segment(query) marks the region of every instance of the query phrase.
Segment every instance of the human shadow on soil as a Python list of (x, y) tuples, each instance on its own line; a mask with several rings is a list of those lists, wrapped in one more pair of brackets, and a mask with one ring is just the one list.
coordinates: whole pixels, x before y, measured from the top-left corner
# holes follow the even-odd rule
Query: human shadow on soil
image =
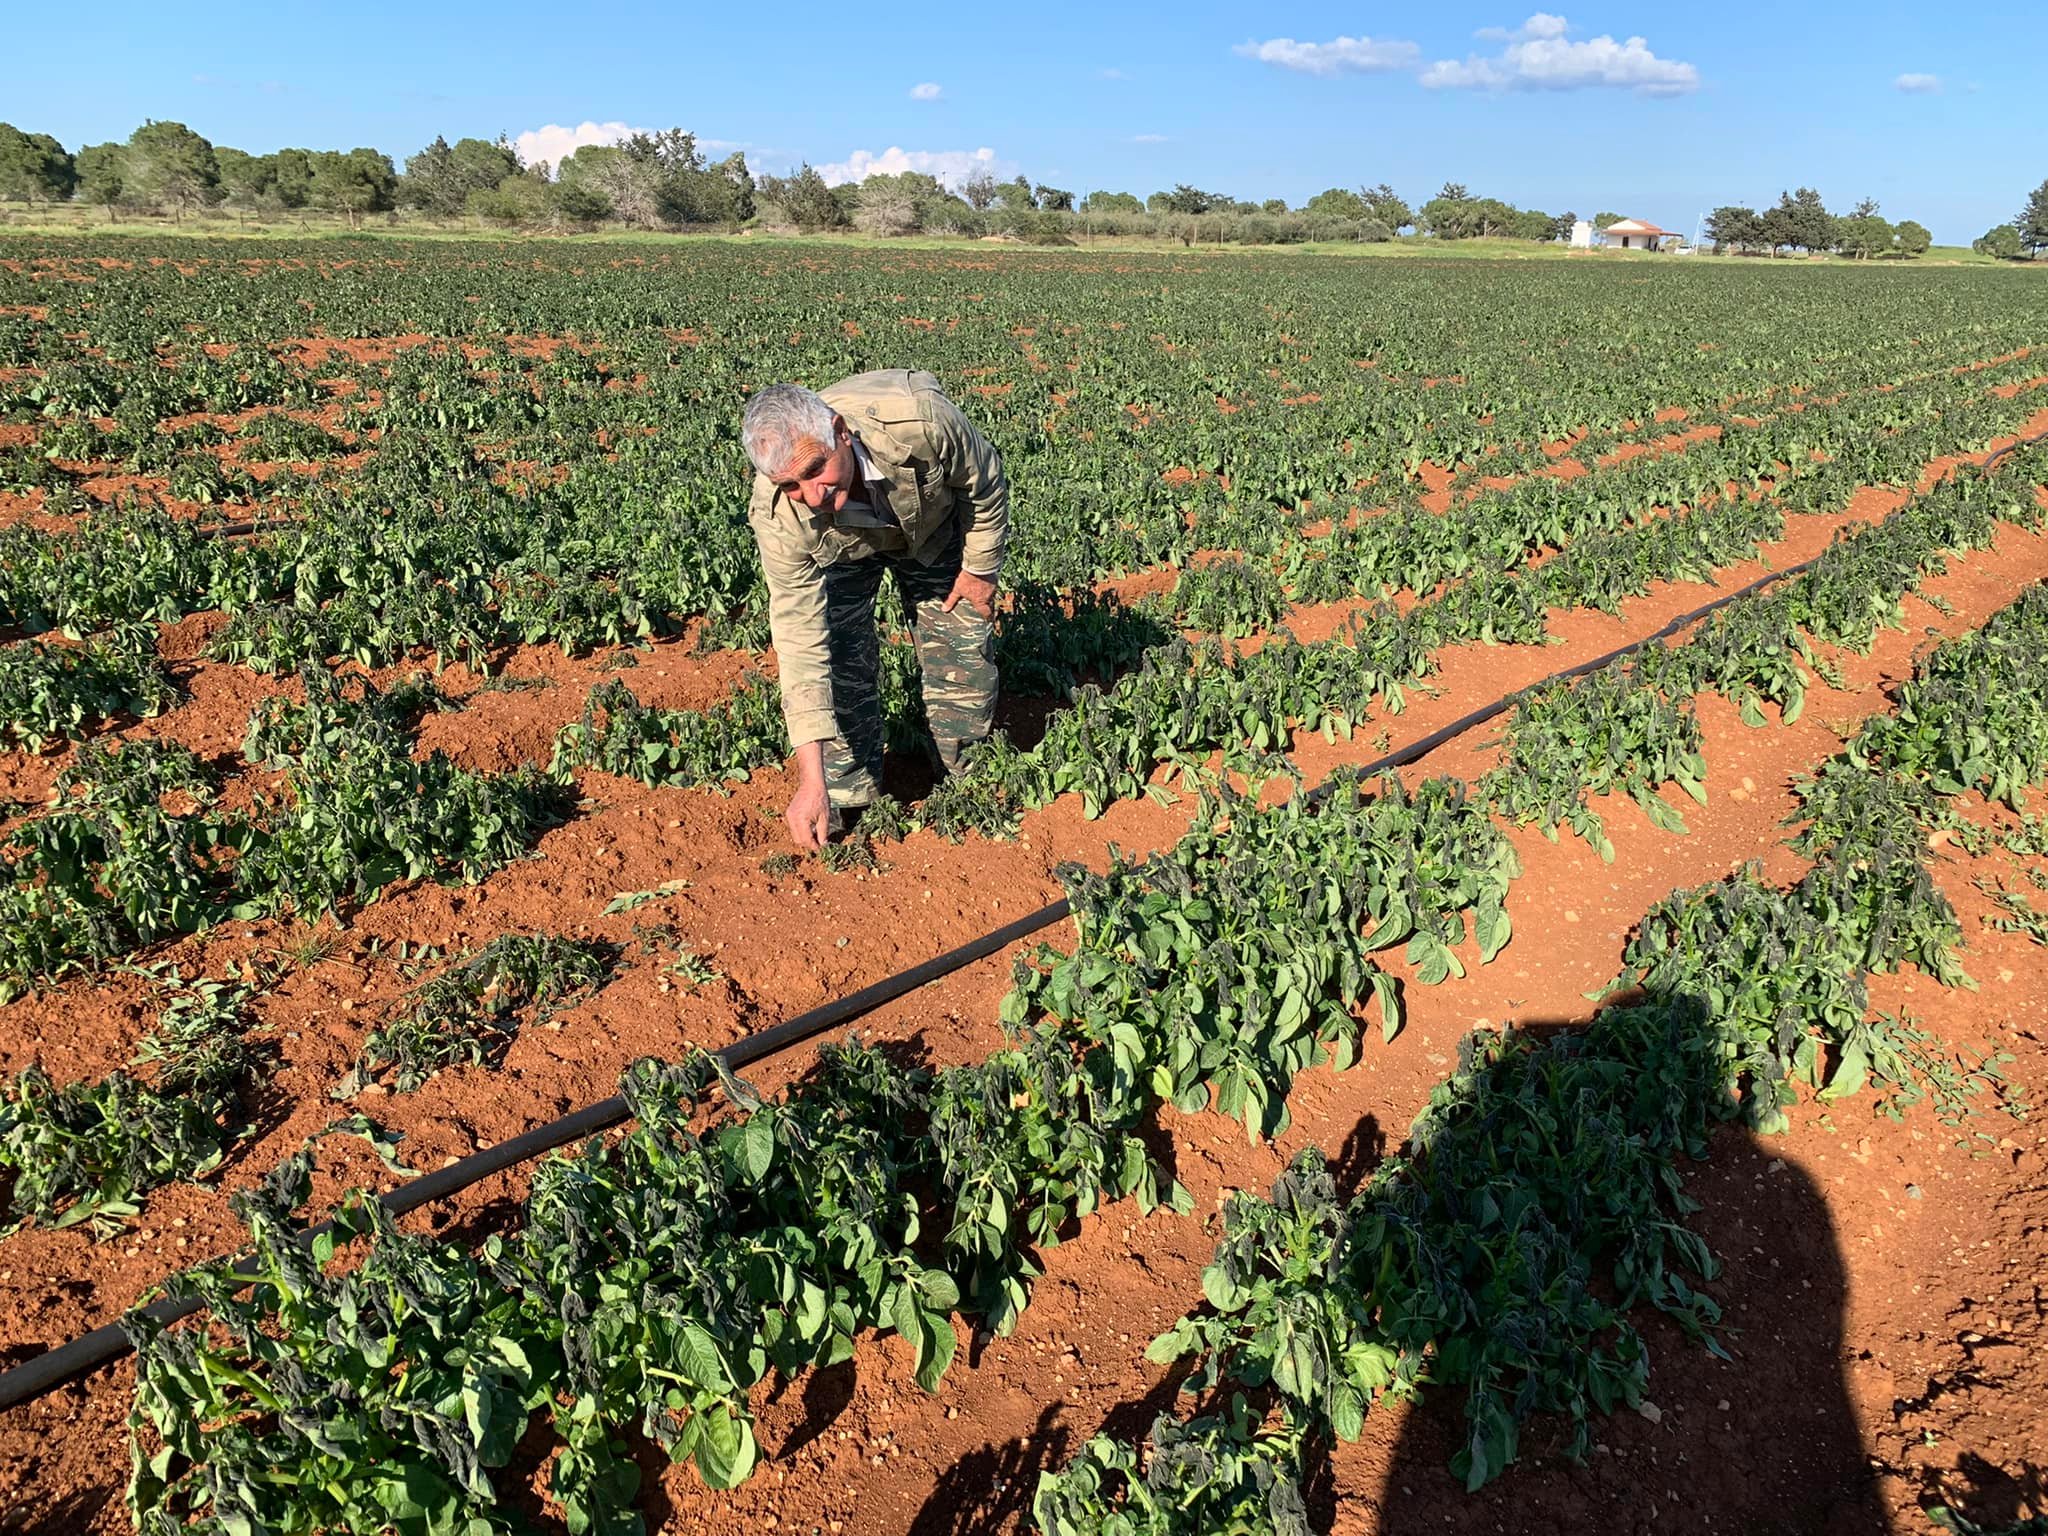
[(1121, 1439), (1142, 1439), (1160, 1413), (1169, 1411), (1188, 1371), (1179, 1366), (1141, 1397), (1116, 1407), (1096, 1431), (1061, 1422), (1065, 1404), (1045, 1405), (1031, 1431), (1022, 1437), (968, 1453), (944, 1473), (909, 1528), (908, 1536), (989, 1536), (1014, 1528), (1030, 1510), (1041, 1472), (1063, 1466), (1095, 1432)]
[(1316, 1529), (1370, 1530), (1376, 1536), (1710, 1528), (1753, 1536), (1867, 1536), (1892, 1530), (1844, 1376), (1843, 1345), (1846, 1268), (1823, 1191), (1781, 1155), (1784, 1145), (1728, 1126), (1715, 1135), (1705, 1162), (1682, 1165), (1687, 1191), (1702, 1207), (1690, 1220), (1723, 1266), (1705, 1288), (1724, 1308), (1717, 1335), (1733, 1362), (1722, 1362), (1647, 1307), (1633, 1313), (1650, 1353), (1647, 1409), (1592, 1420), (1593, 1452), (1582, 1465), (1568, 1459), (1569, 1425), (1541, 1416), (1525, 1424), (1517, 1461), (1486, 1487), (1468, 1494), (1448, 1464), (1467, 1436), (1462, 1392), (1428, 1390), (1406, 1421), (1377, 1495), (1344, 1508), (1334, 1496), (1309, 1503)]
[(1924, 1468), (1921, 1475), (1922, 1502), (1926, 1507), (1945, 1506), (1987, 1531), (2003, 1531), (2020, 1525), (2030, 1511), (2048, 1509), (2048, 1470), (2031, 1461), (2022, 1461), (2014, 1472), (2003, 1469), (1974, 1453), (1963, 1453), (1954, 1469)]
[(1058, 1422), (1064, 1404), (1046, 1404), (1029, 1435), (997, 1445), (988, 1444), (961, 1457), (940, 1479), (909, 1528), (908, 1536), (981, 1536), (1001, 1530), (1028, 1511), (1039, 1473), (1069, 1459), (1071, 1431)]
[(474, 1206), (454, 1211), (438, 1204), (425, 1207), (425, 1221), (439, 1241), (450, 1243), (470, 1251), (478, 1250), (491, 1236), (518, 1232), (523, 1224), (527, 1203), (524, 1193), (505, 1188)]
[(119, 1501), (118, 1485), (71, 1490), (47, 1504), (36, 1502), (27, 1506), (0, 1510), (0, 1536), (72, 1536), (91, 1527), (95, 1519)]
[[(1448, 1465), (1467, 1437), (1463, 1392), (1431, 1387), (1408, 1413), (1390, 1456), (1375, 1464), (1370, 1430), (1359, 1448), (1313, 1445), (1301, 1473), (1311, 1530), (1355, 1536), (1471, 1536), (1562, 1531), (1709, 1530), (1771, 1536), (1863, 1536), (1892, 1530), (1844, 1376), (1843, 1341), (1847, 1270), (1823, 1191), (1782, 1155), (1784, 1144), (1726, 1125), (1710, 1137), (1706, 1158), (1678, 1164), (1686, 1193), (1700, 1208), (1683, 1219), (1703, 1238), (1721, 1267), (1702, 1287), (1724, 1310), (1713, 1332), (1730, 1358), (1722, 1360), (1648, 1305), (1631, 1312), (1651, 1363), (1645, 1405), (1591, 1419), (1592, 1451), (1582, 1464), (1569, 1459), (1573, 1427), (1560, 1416), (1536, 1415), (1523, 1424), (1516, 1462), (1485, 1487), (1469, 1495)], [(1370, 1117), (1353, 1126), (1331, 1167), (1341, 1198), (1348, 1200), (1366, 1185), (1390, 1148)], [(1002, 1467), (1063, 1465), (1064, 1455), (1013, 1449), (1007, 1457), (955, 1468), (932, 1503), (940, 1509), (969, 1508), (960, 1492)], [(1126, 1439), (1143, 1440), (1153, 1415), (1134, 1403), (1116, 1417)], [(1520, 1027), (1539, 1038), (1585, 1031), (1585, 1020), (1530, 1021)], [(1591, 1261), (1594, 1294), (1608, 1294), (1609, 1253)], [(993, 1529), (994, 1525), (923, 1526), (937, 1536)], [(1213, 1399), (1178, 1408), (1180, 1418), (1216, 1409), (1225, 1387)]]
[(1385, 1157), (1385, 1136), (1375, 1114), (1367, 1113), (1359, 1119), (1348, 1134), (1336, 1157), (1330, 1160), (1328, 1167), (1337, 1189), (1347, 1198), (1356, 1191)]
[[(805, 1416), (793, 1426), (787, 1438), (773, 1453), (776, 1460), (785, 1460), (815, 1441), (831, 1426), (853, 1401), (857, 1383), (855, 1360), (850, 1359), (802, 1373), (801, 1401)], [(790, 1389), (792, 1382), (790, 1378), (779, 1378), (769, 1402), (778, 1402)]]

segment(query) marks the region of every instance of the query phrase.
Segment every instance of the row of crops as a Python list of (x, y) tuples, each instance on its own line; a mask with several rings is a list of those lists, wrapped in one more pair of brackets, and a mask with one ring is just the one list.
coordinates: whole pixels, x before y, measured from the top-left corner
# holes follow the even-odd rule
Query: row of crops
[[(957, 1348), (953, 1314), (1000, 1334), (1030, 1302), (1031, 1249), (1110, 1200), (1182, 1208), (1139, 1133), (1167, 1102), (1276, 1128), (1299, 1070), (1356, 1058), (1356, 1007), (1384, 986), (1370, 952), (1402, 942), (1446, 957), (1469, 911), (1485, 959), (1508, 940), (1500, 902), (1515, 862), (1491, 817), (1452, 779), (1404, 790), (1389, 778), (1259, 811), (1226, 797), (1167, 855), (1068, 875), (1082, 942), (1023, 961), (1003, 1014), (1012, 1043), (983, 1063), (930, 1075), (858, 1045), (827, 1048), (803, 1085), (767, 1102), (706, 1059), (636, 1065), (624, 1081), (636, 1129), (541, 1169), (519, 1230), (474, 1254), (395, 1232), (373, 1202), (355, 1204), (314, 1259), (359, 1236), (369, 1253), (347, 1273), (323, 1273), (291, 1237), (308, 1172), (302, 1157), (238, 1202), (260, 1257), (256, 1288), (205, 1270), (184, 1279), (229, 1325), (225, 1332), (138, 1330), (138, 1410), (163, 1443), (130, 1490), (139, 1519), (212, 1515), (278, 1530), (422, 1517), (435, 1529), (496, 1529), (500, 1469), (539, 1413), (564, 1441), (549, 1484), (576, 1529), (629, 1531), (636, 1469), (618, 1436), (635, 1425), (718, 1487), (746, 1478), (757, 1462), (749, 1396), (766, 1375), (843, 1360), (863, 1333), (895, 1330), (914, 1344), (919, 1384), (937, 1391)], [(1911, 961), (1953, 986), (1961, 925), (1928, 876), (1928, 830), (1964, 828), (1945, 801), (1970, 788), (2017, 803), (2048, 768), (2048, 587), (2036, 586), (1979, 631), (1932, 652), (1896, 702), (1803, 785), (1796, 846), (1813, 868), (1788, 891), (1749, 873), (1675, 896), (1646, 915), (1615, 983), (1639, 998), (1546, 1045), (1516, 1033), (1475, 1035), (1398, 1157), (1346, 1204), (1312, 1153), (1264, 1201), (1239, 1195), (1203, 1287), (1210, 1305), (1161, 1337), (1157, 1357), (1198, 1356), (1190, 1389), (1233, 1388), (1228, 1413), (1155, 1425), (1141, 1478), (1137, 1449), (1104, 1440), (1040, 1486), (1036, 1518), (1048, 1532), (1307, 1530), (1298, 1491), (1303, 1460), (1331, 1438), (1354, 1439), (1371, 1404), (1430, 1379), (1467, 1385), (1471, 1437), (1456, 1469), (1475, 1487), (1513, 1460), (1520, 1425), (1534, 1411), (1589, 1417), (1641, 1399), (1649, 1360), (1629, 1311), (1650, 1304), (1709, 1337), (1711, 1257), (1684, 1225), (1672, 1168), (1740, 1109), (1769, 1129), (1796, 1080), (1838, 1095), (1885, 1076), (1912, 1084), (1910, 1056), (1862, 1006), (1863, 976)], [(704, 1092), (722, 1082), (729, 1109), (703, 1122)]]
[[(434, 694), (423, 682), (381, 693), (367, 680), (308, 670), (302, 700), (268, 699), (251, 717), (244, 758), (282, 770), (290, 802), (263, 822), (212, 810), (215, 785), (189, 750), (143, 739), (113, 751), (87, 745), (58, 779), (54, 808), (16, 828), (9, 846), (20, 877), (7, 892), (7, 983), (17, 988), (224, 917), (279, 909), (314, 915), (371, 896), (392, 880), (438, 874), (475, 881), (526, 846), (561, 790), (531, 770), (485, 777), (413, 751), (409, 731)], [(1522, 698), (1500, 732), (1501, 764), (1475, 788), (1476, 809), (1555, 833), (1565, 826), (1613, 857), (1594, 798), (1627, 793), (1658, 825), (1683, 833), (1684, 819), (1658, 792), (1667, 783), (1705, 799), (1694, 694), (1717, 690), (1759, 726), (1768, 702), (1783, 720), (1797, 719), (1822, 646), (1866, 650), (1882, 626), (1901, 623), (1903, 597), (1956, 552), (1985, 547), (1999, 520), (2036, 521), (2023, 462), (2002, 478), (1953, 477), (1830, 547), (1806, 573), (1716, 614), (1688, 640)], [(125, 1075), (53, 1095), (38, 1087), (43, 1107), (27, 1120), (112, 1126), (65, 1179), (37, 1178), (15, 1201), (16, 1216), (78, 1220), (106, 1202), (125, 1204), (151, 1184), (212, 1168), (233, 1128), (222, 1107), (244, 1065), (237, 1050), (195, 1055), (208, 1069), (196, 1083), (173, 1071), (150, 1096)], [(616, 707), (595, 735), (584, 722), (565, 728), (555, 767), (591, 761), (667, 782), (696, 783), (719, 776), (676, 763), (715, 750), (704, 719)], [(1472, 908), (1483, 961), (1507, 942), (1503, 875), (1481, 901), (1470, 882), (1506, 854), (1452, 840), (1462, 899), (1418, 906), (1419, 936), (1396, 932), (1428, 980), (1461, 972), (1462, 911)], [(476, 1058), (474, 1030), (458, 1030), (440, 1059)], [(1388, 1031), (1399, 1021), (1391, 980), (1374, 973)], [(1269, 730), (1320, 724), (1314, 716), (1281, 713)], [(1237, 1113), (1245, 1090), (1265, 1104), (1268, 1090), (1231, 1088), (1225, 1106)], [(1228, 707), (1215, 715), (1242, 729), (1248, 713)], [(164, 810), (170, 793), (188, 796), (185, 815)], [(1427, 602), (1395, 622), (1427, 622)], [(1135, 677), (1160, 675), (1157, 655)], [(166, 1139), (167, 1120), (189, 1129)], [(607, 700), (631, 697), (611, 683)]]
[[(212, 1326), (129, 1325), (138, 1354), (130, 1508), (139, 1530), (517, 1530), (535, 1434), (554, 1447), (543, 1480), (572, 1531), (639, 1530), (637, 1436), (727, 1488), (756, 1471), (761, 1393), (897, 1333), (925, 1390), (942, 1391), (962, 1335), (1015, 1329), (1048, 1246), (1110, 1203), (1185, 1214), (1189, 1199), (1152, 1150), (1164, 1116), (1216, 1110), (1276, 1138), (1301, 1071), (1348, 1066), (1403, 1026), (1410, 986), (1452, 983), (1511, 944), (1512, 825), (1571, 832), (1607, 859), (1624, 798), (1674, 835), (1711, 778), (1694, 700), (1718, 693), (1753, 727), (1795, 720), (1835, 649), (1866, 650), (1922, 582), (2008, 525), (2038, 526), (2044, 453), (1919, 487), (1926, 465), (2011, 434), (2038, 412), (2035, 317), (1998, 272), (1916, 285), (1889, 274), (1672, 271), (1647, 294), (1564, 265), (1506, 284), (1484, 271), (1275, 264), (1269, 302), (1250, 306), (1242, 267), (1163, 259), (852, 258), (762, 249), (544, 258), (471, 245), (349, 259), (134, 242), (105, 258), (0, 244), (0, 744), (57, 765), (47, 803), (0, 806), (0, 1002), (141, 966), (157, 1016), (126, 1069), (61, 1083), (31, 1064), (0, 1090), (0, 1170), (8, 1221), (121, 1231), (165, 1182), (212, 1178), (237, 1152), (266, 1063), (248, 1014), (268, 976), (188, 980), (159, 955), (227, 921), (342, 919), (403, 881), (485, 882), (566, 818), (593, 772), (712, 792), (784, 757), (775, 682), (760, 669), (704, 709), (660, 708), (614, 677), (556, 709), (550, 759), (486, 773), (419, 746), (422, 722), (543, 644), (577, 657), (668, 639), (701, 653), (766, 645), (735, 427), (750, 388), (911, 362), (934, 370), (1003, 447), (1021, 515), (998, 637), (1006, 688), (1048, 706), (1030, 739), (998, 735), (921, 805), (878, 807), (862, 838), (1006, 836), (1063, 794), (1094, 814), (1178, 780), (1195, 824), (1166, 854), (1064, 873), (1080, 941), (1020, 961), (994, 1055), (935, 1071), (857, 1043), (826, 1048), (797, 1087), (765, 1096), (699, 1053), (626, 1073), (634, 1129), (543, 1164), (514, 1219), (479, 1249), (410, 1235), (361, 1195), (308, 1253), (311, 1145), (232, 1200), (256, 1253), (255, 1279), (201, 1266), (168, 1287), (207, 1300)], [(1641, 1399), (1649, 1358), (1631, 1315), (1647, 1304), (1712, 1344), (1711, 1257), (1685, 1224), (1676, 1168), (1722, 1119), (1775, 1131), (1795, 1094), (1919, 1082), (1915, 1040), (1865, 1009), (1862, 976), (1911, 962), (1953, 986), (1961, 925), (1926, 873), (1928, 830), (1982, 838), (1947, 802), (1969, 788), (2016, 807), (2048, 762), (2039, 588), (1974, 635), (1932, 654), (1896, 702), (1803, 786), (1796, 886), (1737, 875), (1650, 910), (1622, 959), (1627, 999), (1547, 1044), (1513, 1031), (1475, 1036), (1400, 1155), (1349, 1198), (1309, 1155), (1264, 1199), (1237, 1197), (1199, 1308), (1158, 1340), (1201, 1401), (1138, 1444), (1103, 1438), (1041, 1484), (1034, 1517), (1045, 1532), (1306, 1531), (1300, 1487), (1375, 1405), (1429, 1380), (1465, 1386), (1470, 1437), (1455, 1469), (1475, 1487), (1511, 1461), (1530, 1414), (1591, 1417)], [(1894, 487), (1898, 508), (1669, 645), (1518, 699), (1482, 777), (1301, 782), (1286, 754), (1299, 731), (1341, 739), (1400, 712), (1450, 645), (1546, 645), (1553, 623), (1745, 562), (1808, 516), (1840, 517), (1863, 486)], [(607, 983), (629, 960), (604, 941), (510, 932), (437, 966), (366, 1031), (335, 1097), (417, 1092)], [(166, 659), (160, 628), (206, 614), (206, 664), (275, 678), (228, 758), (180, 744), (175, 716), (199, 663)], [(895, 742), (919, 733), (915, 653), (885, 646), (885, 702)], [(1294, 640), (1290, 615), (1339, 601), (1354, 611), (1330, 639)], [(1231, 788), (1279, 777), (1297, 793), (1265, 810)], [(1164, 568), (1154, 596), (1123, 601), (1115, 583)], [(360, 1113), (332, 1128), (393, 1145)]]
[[(714, 783), (777, 757), (772, 684), (744, 685), (731, 702), (701, 713), (641, 709), (622, 682), (595, 689), (583, 720), (564, 728), (551, 767), (483, 776), (414, 749), (412, 731), (437, 694), (423, 680), (391, 690), (308, 667), (299, 699), (268, 699), (250, 719), (244, 761), (279, 773), (279, 792), (255, 811), (220, 809), (217, 777), (186, 748), (145, 738), (112, 750), (86, 744), (57, 779), (52, 808), (12, 829), (0, 948), (0, 989), (19, 990), (232, 916), (291, 911), (307, 918), (371, 898), (393, 880), (434, 876), (475, 881), (503, 865), (568, 808), (562, 782), (584, 764), (671, 784)], [(1593, 542), (1641, 537), (1667, 558), (1612, 559), (1637, 592), (1654, 580), (1697, 579), (1779, 533), (1818, 472), (1782, 480), (1768, 499), (1735, 496), (1586, 535), (1552, 517), (1547, 533), (1555, 558), (1524, 564), (1539, 535), (1457, 556), (1451, 584), (1404, 613), (1383, 602), (1346, 635), (1318, 646), (1273, 643), (1247, 656), (1174, 641), (1158, 647), (1108, 693), (1086, 686), (1030, 755), (998, 741), (915, 817), (949, 831), (1013, 827), (1018, 810), (1078, 787), (1090, 809), (1142, 787), (1158, 763), (1194, 763), (1216, 747), (1252, 767), (1292, 729), (1347, 729), (1424, 679), (1435, 647), (1460, 639), (1540, 642), (1546, 609), (1568, 607), (1569, 577)], [(1765, 702), (1796, 719), (1820, 644), (1865, 649), (1919, 577), (1940, 570), (1946, 551), (1982, 547), (1999, 517), (2030, 518), (2023, 477), (1947, 479), (1881, 523), (1847, 536), (1794, 582), (1717, 615), (1684, 645), (1522, 700), (1502, 733), (1502, 765), (1477, 788), (1481, 804), (1509, 820), (1570, 828), (1612, 857), (1593, 797), (1621, 789), (1672, 831), (1685, 822), (1656, 791), (1670, 781), (1703, 798), (1697, 722), (1685, 701), (1703, 688), (1724, 692), (1757, 725)], [(36, 1095), (41, 1122), (113, 1126), (63, 1179), (35, 1179), (16, 1216), (78, 1219), (167, 1178), (210, 1170), (234, 1129), (225, 1109), (244, 1064), (233, 1049), (207, 1054), (197, 1084), (172, 1071), (152, 1099), (127, 1076)], [(1900, 444), (1899, 471), (2007, 428), (2024, 405), (1978, 394)], [(1529, 511), (1520, 485), (1445, 513), (1436, 523), (1494, 531), (1497, 500)], [(1656, 471), (1651, 505), (1668, 505), (1676, 460), (1651, 460), (1608, 476), (1635, 483)], [(908, 647), (891, 647), (894, 716), (914, 718)], [(1424, 974), (1443, 977), (1459, 966), (1452, 944), (1436, 937)], [(1486, 958), (1505, 940), (1497, 897), (1481, 934)], [(1597, 505), (1629, 506), (1625, 491)]]

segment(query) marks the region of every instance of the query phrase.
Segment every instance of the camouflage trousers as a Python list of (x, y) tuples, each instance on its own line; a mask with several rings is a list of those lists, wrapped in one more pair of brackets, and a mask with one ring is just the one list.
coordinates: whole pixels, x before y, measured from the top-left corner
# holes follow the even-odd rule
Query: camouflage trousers
[(885, 575), (893, 578), (915, 640), (931, 746), (942, 771), (952, 772), (965, 749), (990, 734), (998, 691), (992, 617), (964, 598), (948, 613), (942, 606), (961, 570), (958, 536), (950, 550), (930, 566), (905, 555), (879, 554), (823, 567), (831, 672), (838, 736), (823, 743), (824, 763), (831, 805), (838, 807), (866, 806), (880, 795), (885, 731), (880, 693), (880, 647), (874, 607)]

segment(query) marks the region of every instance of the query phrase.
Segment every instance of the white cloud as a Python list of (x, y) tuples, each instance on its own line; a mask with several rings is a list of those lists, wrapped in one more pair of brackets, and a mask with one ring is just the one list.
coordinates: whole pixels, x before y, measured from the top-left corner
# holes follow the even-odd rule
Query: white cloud
[(1940, 78), (1935, 74), (1910, 72), (1898, 75), (1893, 82), (1895, 88), (1903, 93), (1922, 94), (1932, 94), (1940, 92), (1942, 85)]
[[(558, 167), (563, 160), (583, 146), (614, 144), (636, 133), (648, 131), (618, 121), (602, 123), (586, 121), (573, 128), (552, 124), (516, 134), (511, 141), (523, 164), (544, 160), (552, 167)], [(709, 147), (714, 141), (699, 140), (701, 146)]]
[(1383, 72), (1407, 69), (1418, 61), (1421, 49), (1413, 42), (1363, 37), (1340, 36), (1326, 43), (1302, 42), (1284, 36), (1261, 42), (1249, 41), (1234, 47), (1238, 55), (1292, 70), (1325, 76), (1351, 72)]
[(1112, 81), (1119, 81), (1128, 78), (1126, 74), (1122, 69), (1114, 67), (1105, 67), (1098, 71), (1099, 78)]
[(1479, 29), (1474, 35), (1481, 40), (1502, 42), (1561, 37), (1568, 31), (1568, 22), (1561, 16), (1540, 12), (1533, 14), (1520, 28), (1488, 27)]
[(1155, 133), (1140, 133), (1132, 136), (1131, 142), (1135, 144), (1159, 144), (1169, 142), (1169, 137), (1163, 134)]
[(1470, 55), (1464, 60), (1436, 60), (1420, 73), (1420, 84), (1430, 88), (1537, 89), (1619, 88), (1657, 97), (1682, 94), (1698, 89), (1699, 75), (1694, 64), (1657, 57), (1640, 35), (1619, 42), (1608, 34), (1582, 41), (1569, 41), (1564, 17), (1538, 12), (1511, 34), (1495, 28), (1482, 35), (1507, 42), (1500, 54), (1489, 56)]
[(940, 100), (943, 88), (935, 82), (923, 82), (913, 86), (909, 93), (911, 99), (924, 102)]
[(939, 151), (909, 150), (893, 146), (879, 155), (863, 149), (853, 150), (843, 162), (818, 163), (815, 167), (829, 185), (858, 182), (872, 175), (896, 175), (911, 171), (931, 175), (953, 189), (983, 170), (1001, 180), (1013, 179), (1017, 172), (1017, 164), (999, 158), (992, 148)]

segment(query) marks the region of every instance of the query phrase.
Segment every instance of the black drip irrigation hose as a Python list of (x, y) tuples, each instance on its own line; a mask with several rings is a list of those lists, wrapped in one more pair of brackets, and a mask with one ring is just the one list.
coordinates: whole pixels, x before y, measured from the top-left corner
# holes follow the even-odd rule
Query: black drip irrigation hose
[[(868, 1013), (1071, 915), (1071, 904), (1063, 898), (957, 948), (712, 1052), (733, 1071)], [(617, 1126), (629, 1117), (624, 1098), (615, 1095), (481, 1151), (377, 1197), (391, 1215), (401, 1216), (540, 1155)], [(1590, 673), (1660, 641), (1722, 608), (1813, 567), (1820, 555), (1762, 576), (1739, 589), (1669, 620), (1655, 632), (1580, 664), (1555, 672), (1354, 771), (1358, 779), (1413, 763), (1441, 745), (1502, 714), (1534, 691)], [(33, 1400), (131, 1352), (127, 1336), (119, 1324), (108, 1324), (37, 1356), (0, 1375), (0, 1412)], [(202, 1300), (156, 1301), (140, 1310), (166, 1326), (203, 1309)], [(2048, 439), (2044, 431), (1994, 450), (1978, 469), (1987, 474), (2009, 452)], [(331, 1220), (306, 1230), (300, 1239), (308, 1243), (332, 1226)], [(253, 1261), (246, 1253), (231, 1262), (238, 1267)]]
[[(1069, 903), (1063, 899), (957, 948), (711, 1052), (734, 1071), (843, 1023), (848, 1022), (998, 951), (1068, 915)], [(403, 1215), (525, 1161), (619, 1125), (629, 1117), (625, 1099), (618, 1094), (537, 1127), (378, 1196), (380, 1202), (394, 1217)], [(0, 1376), (0, 1411), (28, 1402), (130, 1351), (120, 1324), (109, 1324), (34, 1357)], [(196, 1299), (159, 1300), (140, 1310), (165, 1325), (200, 1311), (205, 1303)], [(301, 1240), (308, 1243), (332, 1226), (331, 1220), (303, 1232)], [(238, 1269), (254, 1260), (245, 1253), (230, 1262)]]
[(197, 536), (227, 538), (247, 536), (276, 529), (301, 526), (301, 519), (286, 518), (261, 521), (256, 520), (216, 523), (193, 523), (193, 532)]

